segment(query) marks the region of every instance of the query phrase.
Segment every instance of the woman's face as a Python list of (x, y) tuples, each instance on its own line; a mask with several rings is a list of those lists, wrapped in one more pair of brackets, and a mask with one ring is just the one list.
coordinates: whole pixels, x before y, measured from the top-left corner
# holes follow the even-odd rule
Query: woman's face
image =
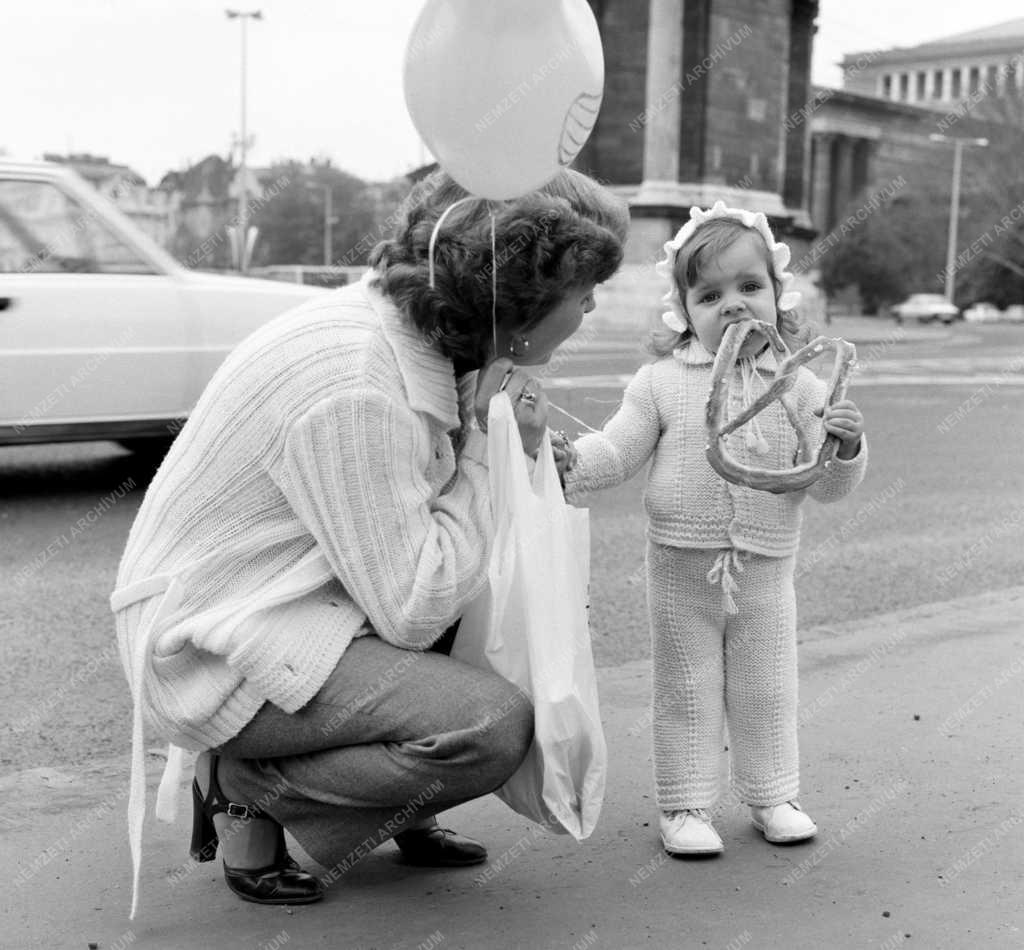
[[(511, 357), (517, 365), (540, 365), (548, 362), (556, 349), (579, 329), (585, 315), (594, 309), (594, 283), (571, 289), (564, 299), (534, 326), (520, 334), (498, 335), (499, 354), (522, 353)], [(528, 342), (528, 346), (524, 348), (520, 345), (513, 348), (513, 343), (520, 338)]]

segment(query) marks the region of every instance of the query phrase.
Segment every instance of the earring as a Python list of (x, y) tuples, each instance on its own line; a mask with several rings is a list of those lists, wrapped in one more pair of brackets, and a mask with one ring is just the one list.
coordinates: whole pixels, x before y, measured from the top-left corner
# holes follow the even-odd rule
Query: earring
[(510, 343), (510, 354), (515, 357), (523, 357), (528, 353), (530, 342), (527, 338), (520, 336), (512, 336)]

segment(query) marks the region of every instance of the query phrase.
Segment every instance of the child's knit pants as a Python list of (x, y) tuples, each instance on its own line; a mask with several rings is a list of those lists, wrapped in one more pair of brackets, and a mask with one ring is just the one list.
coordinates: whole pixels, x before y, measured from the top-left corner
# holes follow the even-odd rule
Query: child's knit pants
[(668, 547), (650, 541), (647, 553), (648, 597), (652, 631), (654, 763), (658, 806), (665, 811), (711, 807), (718, 797), (720, 755), (723, 749), (725, 716), (728, 720), (734, 789), (741, 800), (751, 805), (772, 805), (798, 796), (796, 609), (793, 585), (795, 557), (773, 558), (730, 551)]

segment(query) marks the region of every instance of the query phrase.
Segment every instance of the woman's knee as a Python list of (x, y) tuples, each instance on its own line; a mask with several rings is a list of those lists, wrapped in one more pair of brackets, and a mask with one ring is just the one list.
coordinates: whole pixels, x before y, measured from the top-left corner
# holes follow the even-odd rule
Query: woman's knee
[(529, 749), (533, 736), (534, 711), (531, 699), (521, 689), (503, 680), (500, 686), (494, 690), (493, 701), (486, 710), (474, 732), (475, 751), (487, 776), (487, 780), (496, 787), (504, 782), (518, 767)]

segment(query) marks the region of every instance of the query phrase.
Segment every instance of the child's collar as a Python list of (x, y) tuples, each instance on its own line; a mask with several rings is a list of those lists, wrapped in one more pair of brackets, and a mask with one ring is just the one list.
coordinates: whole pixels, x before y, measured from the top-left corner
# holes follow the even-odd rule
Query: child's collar
[[(716, 356), (705, 348), (695, 336), (692, 336), (673, 351), (673, 355), (676, 360), (688, 365), (713, 365)], [(778, 361), (772, 348), (768, 346), (755, 358), (755, 366), (760, 370), (775, 374), (778, 369)]]

